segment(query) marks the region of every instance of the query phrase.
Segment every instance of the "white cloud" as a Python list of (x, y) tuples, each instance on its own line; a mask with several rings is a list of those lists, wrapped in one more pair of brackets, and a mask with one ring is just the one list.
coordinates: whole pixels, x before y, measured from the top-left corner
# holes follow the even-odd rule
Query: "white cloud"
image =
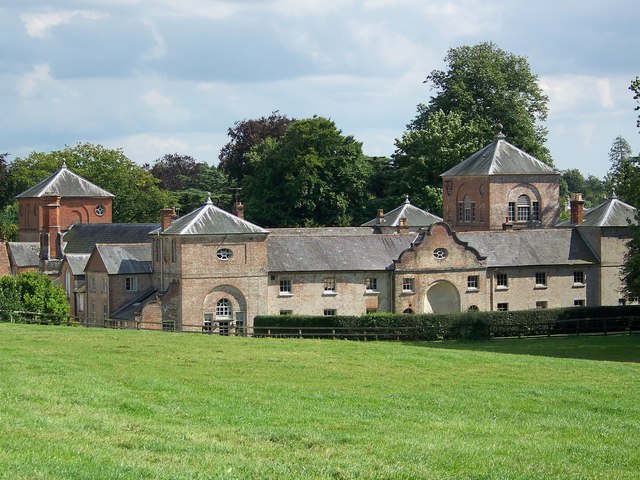
[(560, 113), (588, 106), (588, 105), (595, 106), (601, 109), (613, 109), (616, 105), (613, 95), (612, 79), (607, 77), (599, 77), (583, 75), (563, 75), (552, 77), (542, 77), (540, 80), (541, 87), (549, 97), (550, 108), (556, 113)]
[(48, 64), (40, 64), (34, 66), (31, 72), (19, 78), (16, 86), (19, 96), (23, 98), (28, 98), (37, 96), (43, 85), (51, 81), (50, 68)]
[(105, 17), (108, 14), (92, 11), (83, 11), (76, 10), (72, 11), (64, 11), (37, 13), (23, 13), (20, 17), (23, 24), (28, 35), (35, 38), (44, 38), (49, 30), (56, 26), (70, 23), (74, 17), (81, 17), (86, 19), (95, 20)]
[(173, 102), (172, 98), (156, 90), (152, 90), (145, 94), (140, 97), (147, 105), (151, 107), (160, 109), (173, 107)]
[(155, 23), (149, 20), (144, 20), (143, 23), (149, 27), (155, 43), (154, 44), (149, 51), (143, 58), (146, 60), (158, 60), (162, 58), (167, 54), (167, 50), (164, 38), (156, 26)]

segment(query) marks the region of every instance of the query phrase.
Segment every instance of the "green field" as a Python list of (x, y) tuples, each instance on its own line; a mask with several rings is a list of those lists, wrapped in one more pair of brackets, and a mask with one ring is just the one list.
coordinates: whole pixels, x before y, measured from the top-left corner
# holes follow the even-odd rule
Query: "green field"
[(100, 479), (315, 478), (624, 479), (637, 479), (640, 474), (640, 347), (640, 336), (578, 337), (508, 340), (479, 343), (404, 343), (260, 339), (26, 325), (0, 324), (0, 479)]

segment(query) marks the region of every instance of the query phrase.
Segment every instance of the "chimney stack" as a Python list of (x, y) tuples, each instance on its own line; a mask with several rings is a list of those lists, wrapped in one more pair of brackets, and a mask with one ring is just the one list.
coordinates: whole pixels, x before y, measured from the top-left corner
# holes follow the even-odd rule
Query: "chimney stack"
[(406, 217), (402, 217), (399, 219), (399, 223), (397, 227), (397, 232), (400, 234), (405, 234), (409, 232), (409, 225), (408, 221)]
[(176, 218), (175, 208), (164, 208), (160, 210), (161, 216), (161, 230), (163, 231), (167, 229), (171, 225), (172, 221)]
[(584, 210), (584, 201), (581, 193), (575, 193), (573, 198), (570, 202), (571, 222), (573, 224), (578, 225), (583, 222)]
[(51, 196), (45, 198), (43, 226), (40, 242), (41, 251), (40, 254), (41, 258), (45, 260), (62, 258), (60, 216), (60, 196)]
[(240, 200), (236, 200), (232, 207), (231, 213), (241, 219), (244, 219), (244, 206), (241, 202)]

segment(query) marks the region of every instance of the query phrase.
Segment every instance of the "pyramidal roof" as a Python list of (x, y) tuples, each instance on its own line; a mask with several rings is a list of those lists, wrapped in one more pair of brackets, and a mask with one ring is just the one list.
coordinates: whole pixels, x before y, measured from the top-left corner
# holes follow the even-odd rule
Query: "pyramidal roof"
[(114, 195), (92, 183), (68, 169), (64, 162), (59, 170), (47, 178), (17, 196), (17, 198), (36, 198), (48, 196), (73, 197), (113, 197)]
[(559, 174), (556, 170), (506, 141), (504, 134), (498, 133), (492, 143), (478, 151), (462, 162), (442, 174), (441, 177), (458, 176), (516, 175), (540, 175)]
[(270, 232), (256, 225), (242, 219), (215, 206), (209, 197), (203, 206), (172, 222), (170, 226), (161, 232), (157, 230), (151, 233), (157, 233), (177, 235), (210, 235), (233, 234), (265, 234)]
[(637, 223), (636, 216), (636, 208), (614, 197), (608, 199), (596, 207), (591, 209), (584, 214), (583, 221), (580, 225), (585, 226), (612, 227), (619, 227), (626, 226)]
[(406, 218), (409, 226), (414, 227), (426, 227), (443, 219), (411, 204), (407, 195), (403, 204), (387, 213), (381, 218), (376, 218), (365, 223), (361, 226), (371, 227), (378, 226), (386, 226), (395, 227), (400, 225), (400, 218)]

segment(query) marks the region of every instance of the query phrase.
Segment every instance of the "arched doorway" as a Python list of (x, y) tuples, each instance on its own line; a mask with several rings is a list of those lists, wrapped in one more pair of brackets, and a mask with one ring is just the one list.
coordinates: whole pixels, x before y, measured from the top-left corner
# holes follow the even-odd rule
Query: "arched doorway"
[(222, 285), (213, 289), (205, 298), (203, 304), (203, 324), (202, 328), (204, 333), (215, 333), (223, 335), (235, 334), (240, 335), (245, 335), (246, 302), (245, 297), (237, 288), (227, 285)]
[(443, 313), (460, 312), (460, 298), (459, 293), (454, 285), (447, 281), (435, 281), (429, 288), (426, 295), (424, 312), (427, 313)]

